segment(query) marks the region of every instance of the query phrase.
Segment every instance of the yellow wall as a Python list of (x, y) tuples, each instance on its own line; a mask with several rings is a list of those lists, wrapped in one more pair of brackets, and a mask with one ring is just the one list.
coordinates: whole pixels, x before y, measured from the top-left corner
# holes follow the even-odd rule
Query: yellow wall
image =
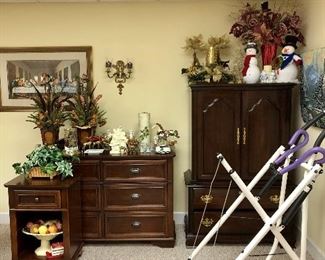
[[(177, 145), (177, 155), (174, 168), (175, 184), (174, 188), (175, 200), (174, 210), (184, 212), (186, 208), (185, 199), (186, 192), (182, 173), (190, 167), (190, 94), (186, 79), (180, 72), (182, 67), (187, 67), (191, 62), (191, 56), (185, 53), (181, 47), (185, 45), (185, 38), (194, 35), (201, 33), (206, 37), (228, 33), (232, 20), (229, 16), (233, 6), (223, 1), (213, 1), (181, 3), (166, 3), (152, 2), (146, 3), (48, 4), (0, 4), (0, 46), (71, 46), (89, 45), (93, 47), (93, 66), (94, 80), (99, 82), (97, 92), (103, 94), (102, 106), (108, 113), (108, 125), (104, 128), (114, 128), (121, 126), (128, 130), (137, 128), (137, 112), (147, 111), (151, 113), (152, 123), (159, 122), (167, 129), (178, 129), (181, 137)], [(0, 161), (0, 212), (7, 211), (7, 192), (2, 184), (15, 176), (10, 164), (14, 162), (23, 160), (25, 155), (40, 141), (39, 129), (32, 130), (33, 124), (25, 122), (28, 112), (13, 112), (9, 113), (0, 113), (0, 134), (1, 138)], [(118, 91), (114, 82), (106, 77), (105, 70), (105, 59), (111, 59), (115, 61), (119, 59), (129, 60), (134, 63), (134, 71), (133, 78), (126, 83), (122, 96), (118, 95)]]
[[(318, 178), (313, 190), (311, 193), (309, 201), (309, 207), (308, 236), (322, 252), (325, 252), (325, 205), (324, 201), (325, 195), (325, 178), (324, 174)], [(310, 50), (325, 47), (325, 19), (324, 15), (325, 9), (325, 0), (313, 0), (311, 1), (305, 1), (303, 11), (303, 18), (306, 22), (305, 34), (306, 40), (306, 45), (305, 50)], [(322, 130), (318, 128), (312, 128), (309, 132), (313, 143)], [(299, 119), (300, 125), (303, 124), (299, 112), (297, 115)], [(325, 140), (321, 146), (325, 148)]]
[[(93, 68), (94, 80), (99, 82), (97, 93), (103, 93), (102, 106), (108, 113), (108, 125), (103, 129), (121, 126), (127, 129), (137, 129), (137, 112), (148, 111), (152, 117), (151, 123), (160, 122), (167, 128), (178, 129), (181, 136), (178, 144), (174, 170), (175, 182), (174, 189), (175, 211), (186, 212), (186, 193), (182, 172), (191, 167), (190, 112), (190, 94), (185, 77), (180, 74), (181, 68), (190, 65), (191, 57), (182, 50), (186, 37), (202, 33), (206, 38), (212, 35), (221, 35), (228, 32), (233, 21), (229, 14), (238, 11), (239, 1), (219, 1), (158, 2), (134, 3), (58, 4), (0, 4), (0, 47), (49, 46), (76, 46), (89, 45), (93, 47)], [(32, 124), (25, 122), (28, 112), (2, 113), (0, 115), (0, 199), (0, 213), (8, 210), (7, 190), (2, 185), (15, 175), (10, 165), (14, 162), (24, 160), (24, 156), (40, 141), (39, 129), (34, 130)], [(306, 1), (303, 11), (306, 29), (307, 49), (325, 46), (325, 22), (324, 18), (325, 0)], [(324, 205), (325, 191), (325, 179), (321, 175), (311, 197), (309, 235), (316, 245), (325, 253), (325, 209)], [(128, 59), (134, 63), (134, 71), (133, 78), (127, 82), (122, 96), (117, 94), (116, 84), (105, 76), (105, 59)], [(319, 133), (319, 129), (312, 129), (314, 138)], [(299, 112), (297, 114), (298, 125), (302, 125)]]

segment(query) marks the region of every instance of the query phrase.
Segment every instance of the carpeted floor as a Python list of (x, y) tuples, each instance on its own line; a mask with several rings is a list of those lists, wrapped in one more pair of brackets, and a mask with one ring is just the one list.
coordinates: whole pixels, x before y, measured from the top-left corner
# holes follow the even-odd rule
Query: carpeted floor
[[(111, 244), (87, 244), (83, 247), (83, 251), (80, 260), (186, 260), (193, 250), (185, 247), (185, 236), (182, 225), (176, 225), (176, 234), (177, 240), (175, 248), (161, 248), (148, 244), (124, 244), (126, 243), (118, 244), (117, 243)], [(216, 246), (206, 246), (195, 259), (200, 260), (231, 260), (236, 258), (244, 246), (240, 245), (220, 245)], [(9, 225), (0, 225), (0, 260), (11, 260), (10, 245)], [(267, 253), (269, 249), (269, 246), (260, 246), (254, 250), (253, 254), (260, 254)], [(272, 257), (275, 260), (281, 260), (290, 259), (288, 256), (284, 255)], [(257, 260), (266, 258), (258, 255), (258, 257), (249, 257), (248, 259)], [(309, 255), (306, 260), (313, 260)], [(278, 252), (284, 252), (280, 248)]]

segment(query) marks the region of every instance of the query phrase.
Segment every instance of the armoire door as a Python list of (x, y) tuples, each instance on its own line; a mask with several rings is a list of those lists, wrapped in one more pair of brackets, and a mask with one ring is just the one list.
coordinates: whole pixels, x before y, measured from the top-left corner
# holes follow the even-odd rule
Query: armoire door
[[(192, 153), (192, 169), (196, 180), (209, 180), (213, 177), (217, 164), (217, 160), (216, 155), (221, 152), (236, 171), (240, 168), (240, 90), (228, 90), (224, 88), (215, 89), (205, 89), (193, 91), (192, 96)], [(225, 179), (229, 179), (229, 175), (225, 173), (225, 169), (221, 166), (218, 173), (217, 179), (221, 180)]]
[(290, 124), (291, 98), (291, 87), (282, 87), (284, 88), (271, 89), (263, 88), (259, 90), (243, 90), (242, 95), (242, 120), (241, 133), (242, 137), (241, 154), (241, 177), (244, 179), (249, 180), (253, 178), (256, 174), (273, 154), (280, 145), (288, 143)]

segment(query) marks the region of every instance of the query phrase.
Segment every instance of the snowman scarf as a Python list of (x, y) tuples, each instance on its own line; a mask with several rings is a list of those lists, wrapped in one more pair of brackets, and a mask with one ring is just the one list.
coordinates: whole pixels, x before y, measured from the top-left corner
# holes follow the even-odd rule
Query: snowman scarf
[(283, 69), (292, 61), (295, 54), (293, 53), (291, 54), (282, 54), (281, 57), (282, 59), (280, 69), (281, 67), (281, 71)]
[(252, 57), (256, 57), (256, 55), (246, 55), (244, 60), (244, 64), (242, 65), (244, 65), (242, 71), (242, 75), (245, 76), (246, 76), (247, 71), (249, 67), (250, 60)]

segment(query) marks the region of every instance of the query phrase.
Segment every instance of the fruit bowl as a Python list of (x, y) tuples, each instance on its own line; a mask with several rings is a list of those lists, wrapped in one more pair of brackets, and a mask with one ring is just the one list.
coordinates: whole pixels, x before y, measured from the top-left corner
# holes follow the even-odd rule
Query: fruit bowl
[(51, 240), (55, 238), (57, 236), (64, 233), (63, 232), (63, 231), (55, 233), (43, 234), (38, 234), (27, 232), (27, 231), (23, 229), (22, 231), (24, 234), (32, 236), (41, 241), (40, 247), (39, 247), (34, 251), (37, 256), (46, 256), (46, 252), (51, 252), (50, 241)]

